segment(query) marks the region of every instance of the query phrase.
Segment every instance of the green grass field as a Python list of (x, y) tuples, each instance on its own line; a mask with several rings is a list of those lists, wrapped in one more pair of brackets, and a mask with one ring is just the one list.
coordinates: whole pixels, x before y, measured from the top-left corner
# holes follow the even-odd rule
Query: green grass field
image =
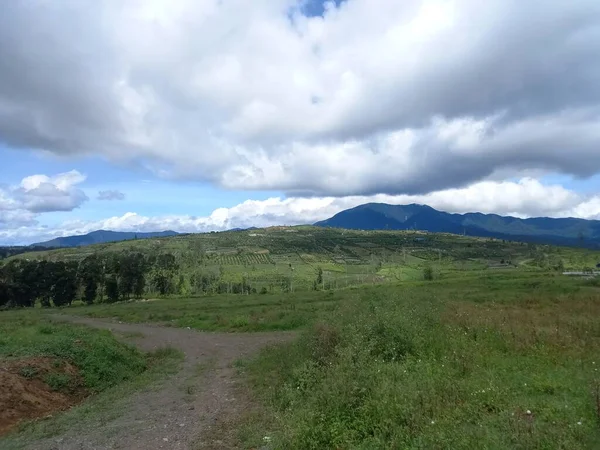
[(69, 313), (103, 317), (115, 317), (125, 321), (155, 321), (207, 330), (251, 330), (302, 329), (302, 337), (296, 342), (264, 352), (257, 358), (240, 364), (268, 411), (243, 428), (247, 447), (259, 446), (266, 435), (275, 449), (369, 448), (536, 449), (540, 448), (593, 449), (600, 438), (600, 289), (594, 281), (566, 277), (550, 272), (513, 271), (475, 271), (430, 282), (405, 282), (321, 292), (311, 292), (282, 295), (221, 296), (70, 308)]
[(264, 352), (259, 358), (241, 365), (270, 411), (245, 428), (255, 432), (244, 434), (249, 446), (259, 446), (266, 436), (276, 449), (321, 449), (326, 448), (401, 449), (507, 449), (595, 449), (600, 441), (600, 299), (597, 288), (550, 276), (515, 278), (497, 275), (470, 280), (467, 284), (442, 282), (404, 287), (383, 286), (358, 290), (337, 308), (314, 322), (297, 342)]
[[(299, 340), (267, 351), (238, 365), (264, 408), (239, 428), (245, 446), (284, 449), (423, 449), (595, 449), (600, 439), (600, 284), (597, 280), (563, 276), (562, 270), (594, 268), (600, 255), (590, 250), (505, 242), (459, 236), (395, 232), (354, 232), (295, 227), (130, 242), (49, 252), (39, 257), (77, 259), (91, 251), (122, 251), (132, 248), (147, 252), (171, 252), (177, 255), (184, 277), (195, 271), (213, 271), (231, 282), (245, 277), (267, 288), (264, 294), (181, 295), (169, 298), (53, 309), (75, 315), (112, 318), (129, 322), (152, 322), (211, 331), (243, 331), (300, 330)], [(16, 323), (4, 333), (4, 344), (17, 349), (5, 336), (19, 335), (17, 342), (36, 332), (38, 324)], [(282, 277), (292, 277), (294, 292), (284, 292), (276, 286)], [(317, 267), (323, 269), (323, 283), (313, 288)], [(432, 267), (433, 281), (424, 281), (425, 268)], [(22, 319), (42, 313), (38, 310), (20, 312)]]

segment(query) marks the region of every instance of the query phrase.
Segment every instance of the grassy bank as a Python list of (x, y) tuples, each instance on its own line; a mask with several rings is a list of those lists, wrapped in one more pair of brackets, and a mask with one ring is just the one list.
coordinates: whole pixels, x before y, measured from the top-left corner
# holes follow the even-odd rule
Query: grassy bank
[[(118, 417), (122, 410), (119, 403), (133, 392), (161, 379), (176, 370), (182, 360), (182, 354), (171, 349), (164, 349), (145, 354), (132, 347), (119, 342), (109, 331), (50, 321), (41, 310), (23, 310), (19, 311), (7, 311), (0, 313), (0, 363), (9, 366), (20, 361), (26, 362), (17, 374), (29, 380), (40, 379), (36, 384), (37, 392), (44, 389), (40, 382), (46, 383), (49, 392), (55, 391), (69, 396), (75, 391), (88, 397), (84, 402), (68, 411), (39, 420), (26, 420), (8, 434), (0, 439), (0, 448), (23, 448), (33, 441), (57, 435), (68, 430), (102, 426), (111, 418)], [(57, 369), (38, 377), (36, 373), (47, 369), (39, 367), (39, 362), (48, 360), (50, 369)], [(75, 367), (77, 371), (66, 375), (60, 368), (65, 367)]]
[(359, 291), (355, 299), (343, 304), (307, 330), (298, 342), (264, 352), (258, 359), (244, 366), (269, 412), (251, 427), (261, 431), (246, 437), (249, 446), (262, 444), (266, 439), (276, 448), (354, 448), (369, 449), (386, 448), (518, 449), (595, 448), (600, 439), (600, 296), (596, 288), (585, 283), (552, 276), (512, 279), (500, 275), (473, 279), (462, 285), (448, 281), (404, 287), (383, 286)]
[(135, 348), (118, 342), (109, 331), (91, 329), (87, 327), (50, 322), (40, 310), (24, 310), (20, 311), (9, 311), (0, 313), (0, 358), (18, 358), (43, 356), (59, 358), (68, 361), (78, 368), (87, 388), (92, 392), (100, 392), (123, 381), (129, 380), (147, 370), (148, 364), (146, 356)]

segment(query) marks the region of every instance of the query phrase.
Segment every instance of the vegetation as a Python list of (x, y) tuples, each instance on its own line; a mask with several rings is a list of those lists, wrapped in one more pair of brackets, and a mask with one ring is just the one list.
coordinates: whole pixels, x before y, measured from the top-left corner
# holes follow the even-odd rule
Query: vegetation
[(599, 325), (600, 298), (595, 290), (555, 276), (518, 277), (496, 274), (469, 280), (467, 285), (447, 281), (413, 285), (402, 288), (383, 286), (353, 291), (354, 295), (305, 331), (299, 341), (263, 353), (259, 359), (243, 365), (270, 410), (253, 428), (263, 432), (252, 436), (247, 444), (259, 446), (265, 435), (274, 448), (320, 449), (325, 448), (450, 448), (455, 449), (494, 448), (594, 448), (600, 440), (600, 329)]
[(37, 252), (52, 249), (52, 247), (50, 247), (31, 245), (33, 246), (0, 246), (0, 260), (16, 255), (29, 252)]
[[(144, 354), (131, 347), (117, 341), (110, 332), (91, 329), (87, 327), (50, 322), (38, 311), (15, 311), (0, 313), (0, 357), (7, 358), (40, 357), (38, 356), (53, 357), (72, 363), (78, 368), (87, 388), (93, 392), (99, 392), (126, 380), (130, 380), (146, 370), (148, 366), (148, 362)], [(61, 380), (49, 380), (53, 383), (61, 383)]]
[(41, 310), (4, 311), (0, 315), (0, 360), (7, 363), (21, 360), (27, 362), (18, 373), (25, 378), (32, 379), (38, 376), (40, 371), (36, 363), (40, 358), (51, 358), (55, 366), (59, 367), (67, 363), (77, 368), (77, 377), (62, 373), (47, 373), (42, 379), (53, 390), (70, 392), (82, 388), (91, 397), (81, 404), (68, 411), (40, 421), (25, 422), (18, 427), (16, 431), (0, 438), (0, 448), (28, 448), (37, 440), (57, 435), (70, 429), (81, 429), (82, 434), (88, 429), (104, 426), (109, 418), (118, 417), (124, 407), (123, 399), (140, 389), (159, 381), (176, 370), (183, 358), (181, 353), (169, 348), (164, 348), (145, 354), (118, 341), (109, 331), (93, 329), (88, 327), (50, 321)]
[(136, 298), (211, 296), (217, 294), (289, 293), (316, 290), (333, 290), (354, 286), (392, 282), (422, 280), (425, 276), (442, 277), (458, 277), (477, 270), (509, 270), (517, 268), (530, 271), (593, 270), (600, 260), (597, 253), (591, 250), (511, 242), (453, 235), (400, 231), (346, 231), (314, 227), (277, 227), (267, 229), (147, 239), (22, 254), (10, 257), (0, 267), (0, 306), (62, 306), (81, 301), (88, 304), (109, 303)]
[[(39, 268), (57, 267), (58, 281), (76, 274), (77, 293), (68, 314), (115, 318), (131, 322), (153, 322), (205, 330), (244, 331), (301, 329), (301, 337), (296, 342), (268, 349), (256, 359), (240, 364), (267, 410), (242, 427), (246, 445), (260, 448), (267, 440), (273, 448), (499, 448), (593, 448), (600, 439), (600, 283), (592, 275), (582, 278), (565, 277), (563, 271), (576, 270), (593, 274), (600, 257), (595, 251), (441, 234), (390, 231), (360, 232), (311, 227), (294, 227), (141, 240), (75, 249), (63, 249), (11, 257), (1, 269), (4, 283), (36, 287), (32, 273), (47, 273)], [(45, 333), (57, 325), (26, 323), (44, 314), (38, 309), (2, 313), (11, 327), (2, 336), (21, 336), (0, 341), (0, 355), (31, 351), (46, 345), (75, 361), (79, 354), (71, 342), (85, 337), (57, 338), (66, 333), (89, 333), (78, 328)], [(49, 289), (36, 288), (27, 305), (56, 303), (54, 294), (69, 284), (53, 282)], [(92, 363), (85, 371), (93, 375), (99, 369)], [(14, 269), (31, 266), (31, 273)], [(132, 355), (133, 368), (141, 356)], [(51, 380), (59, 387), (65, 380)]]

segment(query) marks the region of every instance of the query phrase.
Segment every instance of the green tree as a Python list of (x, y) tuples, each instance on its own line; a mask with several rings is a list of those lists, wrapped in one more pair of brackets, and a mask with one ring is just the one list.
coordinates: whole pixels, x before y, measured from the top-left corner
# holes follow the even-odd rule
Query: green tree
[(97, 255), (90, 255), (81, 262), (79, 271), (80, 275), (80, 280), (83, 287), (84, 301), (88, 304), (93, 304), (97, 296), (98, 286), (101, 282), (103, 277), (102, 270), (102, 265), (100, 260)]
[(58, 307), (71, 304), (76, 297), (77, 291), (77, 264), (73, 262), (57, 262), (53, 264), (52, 273), (52, 286), (51, 291), (53, 304)]
[(110, 304), (116, 302), (119, 300), (119, 289), (118, 282), (115, 275), (112, 274), (106, 277), (105, 286), (107, 300)]

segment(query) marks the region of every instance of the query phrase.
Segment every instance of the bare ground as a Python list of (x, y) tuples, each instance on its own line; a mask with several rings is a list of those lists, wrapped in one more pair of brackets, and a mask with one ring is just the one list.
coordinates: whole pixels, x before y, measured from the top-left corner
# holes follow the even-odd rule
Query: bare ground
[(57, 319), (110, 330), (123, 339), (144, 351), (150, 351), (169, 346), (180, 350), (186, 355), (182, 370), (162, 384), (159, 389), (143, 391), (133, 395), (128, 399), (124, 414), (101, 427), (94, 429), (87, 428), (85, 434), (74, 432), (37, 443), (30, 448), (47, 450), (128, 449), (134, 450), (169, 449), (228, 449), (237, 448), (236, 427), (243, 415), (255, 406), (250, 396), (237, 378), (232, 363), (237, 359), (249, 356), (267, 345), (282, 342), (295, 336), (290, 332), (246, 333), (208, 333), (185, 329), (164, 327), (156, 325), (120, 323), (96, 319), (61, 316)]

